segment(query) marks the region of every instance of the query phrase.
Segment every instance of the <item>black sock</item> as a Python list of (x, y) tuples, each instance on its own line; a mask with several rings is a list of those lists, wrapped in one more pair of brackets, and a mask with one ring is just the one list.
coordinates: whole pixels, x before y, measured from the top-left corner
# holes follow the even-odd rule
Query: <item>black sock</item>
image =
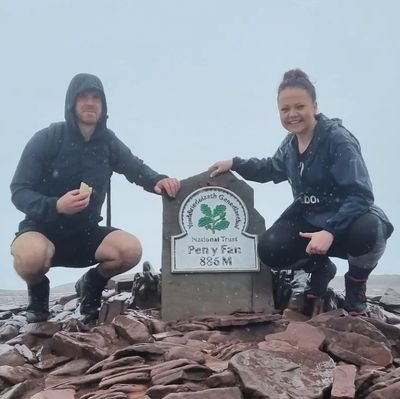
[(97, 269), (98, 268), (93, 268), (88, 271), (88, 275), (89, 275), (91, 280), (98, 286), (105, 287), (109, 279), (101, 275)]

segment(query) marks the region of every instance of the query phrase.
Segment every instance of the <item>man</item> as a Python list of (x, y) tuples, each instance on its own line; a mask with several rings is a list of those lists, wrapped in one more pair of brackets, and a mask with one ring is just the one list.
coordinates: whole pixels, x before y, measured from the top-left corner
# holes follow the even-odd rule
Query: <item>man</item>
[(81, 277), (75, 286), (81, 299), (80, 313), (92, 317), (97, 315), (101, 300), (102, 292), (110, 278), (131, 269), (139, 262), (142, 252), (140, 243), (134, 235), (112, 227), (99, 226), (101, 210), (109, 185), (109, 181), (113, 172), (124, 174), (128, 181), (140, 185), (147, 191), (159, 194), (163, 192), (174, 198), (180, 187), (179, 181), (157, 173), (135, 156), (131, 152), (106, 125), (107, 115), (107, 105), (103, 87), (99, 78), (89, 74), (78, 74), (72, 79), (66, 95), (65, 112), (65, 122), (54, 124), (36, 133), (27, 144), (23, 152), (11, 184), (12, 200), (16, 207), (26, 215), (19, 228), (11, 247), (16, 272), (26, 281), (28, 287), (29, 303), (27, 310), (27, 322), (45, 321), (49, 316), (49, 281), (46, 274), (51, 266), (83, 267), (98, 264)]

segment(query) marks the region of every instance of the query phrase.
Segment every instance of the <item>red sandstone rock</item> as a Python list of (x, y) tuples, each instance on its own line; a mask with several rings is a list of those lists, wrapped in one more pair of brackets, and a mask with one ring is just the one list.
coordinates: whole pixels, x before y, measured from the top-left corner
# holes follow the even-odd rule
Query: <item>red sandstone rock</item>
[(152, 381), (153, 385), (164, 385), (175, 384), (184, 381), (200, 381), (205, 379), (211, 374), (211, 370), (207, 367), (196, 364), (188, 364), (172, 369), (167, 370), (156, 375), (152, 377)]
[(52, 339), (52, 348), (55, 353), (77, 359), (78, 358), (87, 358), (96, 361), (106, 358), (112, 350), (107, 345), (106, 341), (102, 335), (98, 333), (69, 333), (62, 331), (55, 334)]
[(56, 390), (47, 390), (39, 393), (33, 396), (31, 399), (75, 399), (75, 390), (71, 389), (62, 389), (58, 390), (54, 389)]
[(264, 338), (267, 342), (271, 340), (281, 340), (286, 341), (290, 344), (297, 347), (306, 348), (311, 348), (320, 349), (325, 340), (325, 336), (319, 329), (308, 324), (303, 322), (291, 322), (288, 326), (287, 331), (268, 335)]
[[(384, 344), (373, 340), (363, 335), (351, 332), (340, 332), (327, 328), (320, 327), (326, 336), (329, 351), (338, 356), (343, 360), (357, 365), (368, 364), (376, 364), (385, 367), (392, 363), (393, 359), (390, 349)], [(368, 359), (370, 362), (355, 363), (354, 361), (343, 355), (346, 351), (354, 354), (362, 358)], [(343, 354), (339, 355), (337, 348), (343, 348)]]
[(195, 361), (187, 359), (181, 358), (180, 359), (167, 361), (157, 365), (153, 366), (151, 372), (151, 376), (152, 378), (164, 373), (166, 371), (175, 369), (179, 367), (192, 364), (192, 365), (196, 365), (197, 364)]
[(146, 391), (146, 395), (152, 399), (160, 399), (165, 398), (168, 394), (175, 393), (192, 392), (203, 391), (204, 387), (198, 384), (192, 383), (188, 383), (186, 384), (182, 384), (160, 385), (155, 385), (151, 387)]
[(150, 342), (153, 340), (151, 337), (147, 328), (144, 324), (139, 321), (128, 315), (122, 315), (115, 317), (112, 323), (119, 335), (128, 340), (129, 343), (143, 343)]
[(396, 382), (391, 385), (374, 391), (367, 396), (366, 395), (366, 399), (391, 399), (400, 398), (400, 382)]
[(353, 365), (339, 365), (335, 368), (333, 385), (331, 393), (331, 399), (353, 399), (355, 395), (355, 387), (356, 367)]
[(50, 375), (59, 376), (67, 375), (70, 376), (75, 376), (84, 374), (89, 368), (91, 366), (91, 362), (89, 360), (85, 359), (79, 359), (77, 360), (73, 360), (54, 370), (50, 372)]
[(288, 309), (285, 309), (283, 313), (283, 318), (284, 318), (291, 322), (295, 321), (299, 322), (303, 322), (309, 320), (310, 318), (310, 316), (304, 314), (297, 311), (293, 309)]
[(239, 388), (217, 388), (215, 389), (209, 389), (198, 392), (176, 393), (168, 394), (164, 399), (242, 399), (243, 396)]
[(59, 356), (51, 355), (52, 354), (42, 357), (41, 361), (35, 364), (34, 366), (39, 369), (42, 370), (47, 370), (52, 369), (63, 364), (64, 364), (70, 360), (70, 358), (65, 356)]
[(251, 314), (239, 313), (241, 314), (227, 315), (222, 315), (200, 316), (193, 317), (192, 320), (204, 323), (206, 325), (211, 329), (233, 326), (240, 326), (257, 323), (270, 322), (281, 319), (281, 315), (277, 314)]
[(221, 373), (212, 375), (205, 380), (205, 384), (210, 388), (225, 387), (235, 386), (236, 384), (236, 377), (233, 373), (233, 372), (229, 370), (226, 370)]
[(326, 354), (315, 349), (306, 349), (300, 348), (293, 352), (289, 352), (268, 351), (256, 349), (250, 350), (237, 354), (230, 360), (229, 365), (239, 376), (243, 385), (245, 390), (257, 397), (266, 398), (280, 398), (284, 394), (288, 397), (307, 399), (318, 398), (322, 396), (323, 391), (329, 388), (332, 383), (335, 365), (332, 359)]

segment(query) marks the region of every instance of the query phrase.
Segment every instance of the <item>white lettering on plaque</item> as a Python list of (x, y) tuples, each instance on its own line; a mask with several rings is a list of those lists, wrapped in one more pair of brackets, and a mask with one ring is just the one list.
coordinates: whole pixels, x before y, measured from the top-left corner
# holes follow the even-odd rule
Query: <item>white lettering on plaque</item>
[(205, 187), (192, 192), (183, 202), (178, 215), (182, 234), (171, 237), (171, 272), (228, 272), (259, 271), (259, 264), (256, 247), (257, 243), (256, 236), (246, 232), (248, 221), (248, 211), (243, 201), (232, 191), (219, 187)]

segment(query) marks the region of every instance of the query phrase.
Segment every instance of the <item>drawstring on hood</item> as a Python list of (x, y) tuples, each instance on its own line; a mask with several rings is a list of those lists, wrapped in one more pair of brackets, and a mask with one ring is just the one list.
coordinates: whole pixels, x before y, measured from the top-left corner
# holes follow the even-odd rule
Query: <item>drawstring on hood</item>
[(73, 77), (71, 81), (67, 90), (65, 102), (65, 119), (70, 126), (77, 128), (77, 125), (75, 113), (75, 108), (76, 102), (78, 95), (85, 91), (92, 90), (96, 90), (101, 94), (102, 102), (102, 114), (100, 119), (98, 125), (105, 128), (106, 127), (107, 113), (107, 104), (103, 86), (101, 80), (96, 76), (91, 74), (85, 73), (80, 73)]

